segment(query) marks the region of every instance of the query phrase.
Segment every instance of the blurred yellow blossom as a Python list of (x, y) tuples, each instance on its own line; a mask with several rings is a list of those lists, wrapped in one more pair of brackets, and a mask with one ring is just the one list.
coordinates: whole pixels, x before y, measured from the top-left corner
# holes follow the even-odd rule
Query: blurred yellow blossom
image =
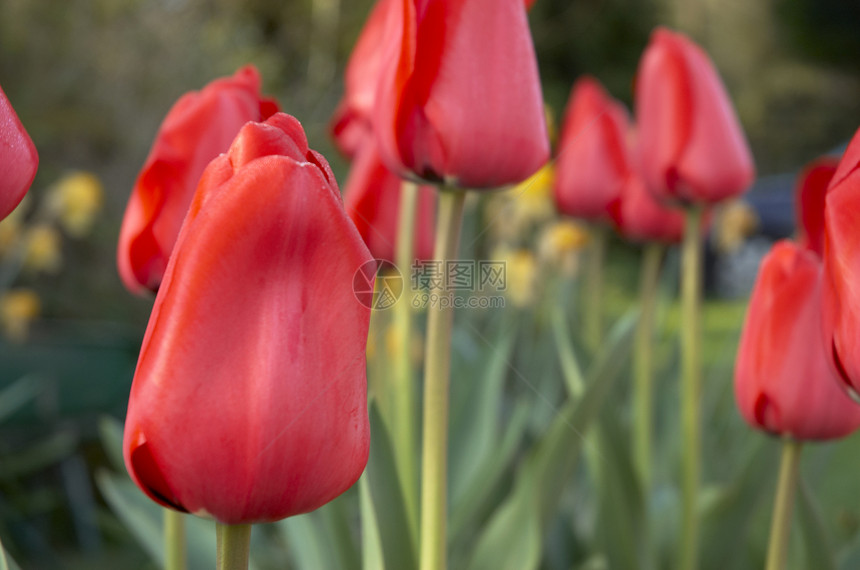
[(24, 226), (23, 219), (28, 209), (31, 199), (28, 193), (18, 206), (4, 219), (0, 223), (0, 254), (5, 254), (13, 249), (20, 237)]
[(57, 219), (66, 232), (75, 237), (81, 237), (89, 231), (95, 219), (95, 215), (101, 209), (103, 200), (103, 188), (99, 179), (93, 174), (86, 172), (74, 172), (63, 177), (53, 186), (47, 198), (47, 206), (51, 215)]
[(578, 269), (579, 254), (585, 246), (589, 243), (590, 237), (586, 227), (582, 223), (571, 220), (559, 220), (543, 228), (538, 241), (538, 255), (542, 263), (555, 268), (558, 272), (568, 276), (574, 275)]
[(554, 210), (552, 191), (554, 176), (554, 166), (549, 162), (533, 175), (516, 186), (493, 197), (487, 207), (488, 222), (492, 233), (497, 240), (505, 242), (513, 242), (521, 238), (530, 227), (546, 220), (553, 216)]
[(715, 243), (718, 250), (723, 253), (731, 253), (737, 250), (747, 238), (754, 234), (759, 225), (758, 216), (749, 204), (742, 200), (733, 200), (725, 205), (720, 211), (715, 229)]
[(47, 224), (36, 224), (26, 231), (23, 265), (26, 270), (34, 272), (44, 271), (53, 274), (59, 270), (62, 262), (60, 234), (55, 228)]
[(517, 308), (524, 308), (533, 304), (536, 298), (536, 290), (538, 282), (538, 267), (533, 254), (527, 249), (510, 249), (501, 247), (494, 250), (493, 259), (505, 263), (505, 295)]
[(18, 342), (26, 340), (30, 324), (39, 314), (41, 309), (39, 298), (36, 293), (28, 289), (16, 289), (6, 292), (0, 299), (0, 322), (3, 328), (4, 335), (11, 340)]

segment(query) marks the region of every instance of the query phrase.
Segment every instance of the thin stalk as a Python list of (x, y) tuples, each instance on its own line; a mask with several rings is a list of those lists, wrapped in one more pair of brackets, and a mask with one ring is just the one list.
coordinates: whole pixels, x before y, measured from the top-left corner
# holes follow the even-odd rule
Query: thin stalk
[(640, 311), (635, 338), (633, 370), (634, 374), (633, 397), (634, 431), (633, 435), (634, 463), (638, 471), (643, 493), (646, 514), (641, 535), (643, 550), (642, 568), (645, 570), (653, 567), (653, 549), (649, 524), (650, 518), (651, 490), (653, 478), (654, 388), (653, 383), (654, 321), (660, 273), (660, 267), (665, 250), (663, 244), (656, 242), (646, 244), (642, 257), (640, 273), (640, 292), (639, 305)]
[(782, 570), (786, 567), (788, 546), (794, 500), (799, 472), (799, 461), (802, 444), (786, 437), (783, 442), (779, 475), (773, 513), (766, 566), (766, 570)]
[(601, 341), (603, 332), (602, 327), (602, 301), (604, 262), (608, 235), (606, 228), (600, 225), (596, 225), (591, 228), (591, 242), (590, 249), (586, 255), (585, 292), (586, 297), (583, 312), (583, 322), (585, 338), (588, 348), (593, 351), (597, 351)]
[[(393, 324), (399, 341), (394, 359), (394, 374), (392, 388), (394, 404), (392, 408), (392, 431), (394, 452), (413, 540), (417, 542), (418, 517), (417, 512), (417, 458), (415, 452), (416, 441), (416, 411), (414, 373), (411, 356), (413, 324), (413, 313), (408, 277), (404, 277), (403, 298), (394, 305)], [(404, 181), (401, 188), (400, 208), (396, 247), (396, 263), (402, 275), (408, 275), (415, 256), (414, 251), (415, 221), (418, 191), (416, 184)]]
[(164, 512), (165, 567), (165, 570), (185, 570), (187, 566), (186, 557), (185, 519), (186, 514), (165, 507)]
[[(442, 301), (443, 297), (450, 301), (440, 282), (431, 291), (431, 300), (436, 294), (437, 306), (428, 308), (424, 376), (424, 399), (421, 495), (420, 570), (440, 570), (446, 568), (446, 536), (447, 458), (451, 333), (453, 322), (453, 312), (451, 305)], [(434, 251), (434, 258), (441, 263), (444, 272), (447, 260), (456, 259), (460, 230), (462, 223), (465, 192), (442, 188), (439, 194), (438, 217)]]
[(634, 366), (634, 458), (646, 496), (650, 488), (652, 477), (653, 408), (653, 339), (654, 317), (659, 281), (661, 263), (665, 249), (662, 244), (655, 242), (646, 245), (641, 262), (639, 302), (640, 312), (635, 339)]
[(702, 287), (701, 229), (703, 208), (697, 204), (688, 208), (681, 257), (681, 365), (682, 373), (680, 391), (682, 448), (681, 452), (682, 470), (681, 477), (682, 505), (679, 570), (694, 570), (697, 566), (699, 535), (699, 523), (697, 509), (701, 472), (701, 427), (700, 423), (701, 393), (701, 341), (700, 318)]
[(250, 539), (252, 524), (241, 524), (231, 525), (216, 523), (217, 556), (216, 565), (216, 570), (247, 570), (249, 566)]

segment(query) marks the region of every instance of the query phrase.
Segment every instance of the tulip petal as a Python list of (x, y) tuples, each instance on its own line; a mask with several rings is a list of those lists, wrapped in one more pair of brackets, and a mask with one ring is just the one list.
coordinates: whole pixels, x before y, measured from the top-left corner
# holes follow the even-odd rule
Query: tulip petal
[(38, 155), (32, 140), (20, 121), (4, 92), (0, 88), (0, 220), (9, 215), (21, 201), (33, 182), (38, 166)]

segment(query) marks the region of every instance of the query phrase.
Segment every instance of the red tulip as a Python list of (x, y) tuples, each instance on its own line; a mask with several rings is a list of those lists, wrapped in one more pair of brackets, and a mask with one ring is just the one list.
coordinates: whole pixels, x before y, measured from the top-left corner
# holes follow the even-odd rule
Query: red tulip
[(856, 393), (860, 390), (860, 291), (857, 286), (860, 281), (860, 266), (857, 262), (860, 257), (860, 168), (860, 131), (858, 131), (847, 148), (830, 182), (826, 197), (825, 213), (824, 274), (824, 329), (828, 350), (833, 358), (834, 366), (847, 386)]
[(38, 167), (38, 155), (35, 147), (2, 89), (0, 87), (0, 219), (5, 218), (21, 201), (32, 183)]
[[(402, 180), (394, 174), (382, 163), (375, 146), (371, 141), (362, 149), (352, 167), (344, 192), (345, 208), (374, 257), (390, 261), (396, 260), (395, 246), (397, 238)], [(415, 258), (420, 259), (432, 259), (435, 233), (435, 192), (432, 187), (420, 186), (415, 221)]]
[(644, 179), (649, 188), (658, 198), (684, 202), (701, 202), (712, 203), (741, 194), (749, 187), (754, 177), (754, 168), (751, 153), (728, 96), (710, 59), (704, 51), (682, 34), (659, 28), (653, 34), (640, 62), (635, 87), (635, 101)]
[(170, 254), (203, 170), (211, 160), (227, 150), (241, 127), (249, 121), (261, 121), (277, 111), (277, 103), (260, 95), (260, 75), (253, 66), (245, 66), (232, 77), (215, 80), (199, 92), (187, 93), (174, 104), (158, 131), (155, 142), (137, 179), (126, 210), (120, 233), (117, 259), (120, 275), (126, 287), (135, 294), (158, 289)]
[(381, 74), (374, 110), (373, 125), (383, 159), (395, 173), (467, 188), (491, 188), (521, 181), (539, 169), (549, 158), (549, 144), (537, 64), (523, 0), (398, 0), (398, 9), (392, 11), (383, 42), (382, 60), (395, 62)]
[(213, 160), (203, 175), (171, 257), (148, 324), (131, 391), (124, 435), (124, 461), (133, 479), (148, 496), (160, 504), (232, 524), (271, 521), (316, 509), (345, 491), (358, 479), (366, 463), (369, 446), (365, 361), (369, 311), (353, 295), (352, 284), (356, 269), (373, 259), (344, 210), (335, 180), (324, 157), (309, 149), (299, 122), (280, 112), (263, 123), (246, 123), (227, 153)]
[(815, 253), (789, 241), (781, 241), (775, 245), (763, 261), (752, 294), (740, 343), (735, 372), (735, 391), (737, 404), (743, 416), (752, 426), (769, 432), (802, 440), (832, 439), (848, 435), (860, 426), (860, 407), (853, 403), (840, 388), (837, 379), (828, 362), (828, 351), (820, 334), (821, 308), (820, 262)]
[(346, 68), (344, 97), (335, 112), (331, 126), (332, 135), (339, 150), (349, 158), (354, 158), (362, 145), (368, 141), (368, 135), (371, 131), (371, 116), (381, 73), (385, 62), (382, 58), (383, 51), (381, 45), (384, 38), (385, 25), (392, 11), (398, 9), (398, 0), (378, 0), (373, 9), (356, 43)]
[(590, 77), (583, 77), (574, 84), (564, 117), (556, 162), (556, 174), (554, 189), (557, 206), (562, 213), (576, 217), (597, 220), (609, 219), (609, 206), (620, 197), (622, 188), (631, 174), (631, 167), (627, 144), (629, 122), (626, 111), (622, 105), (608, 95), (598, 82)]
[(821, 256), (824, 248), (824, 218), (825, 198), (828, 186), (838, 164), (838, 159), (831, 157), (822, 157), (806, 166), (799, 176), (796, 191), (795, 207), (798, 224), (798, 242)]
[(610, 207), (610, 213), (617, 231), (627, 239), (632, 241), (645, 242), (654, 241), (668, 243), (681, 243), (685, 227), (685, 218), (682, 210), (661, 204), (648, 192), (642, 179), (638, 174), (633, 173), (628, 179), (619, 198)]

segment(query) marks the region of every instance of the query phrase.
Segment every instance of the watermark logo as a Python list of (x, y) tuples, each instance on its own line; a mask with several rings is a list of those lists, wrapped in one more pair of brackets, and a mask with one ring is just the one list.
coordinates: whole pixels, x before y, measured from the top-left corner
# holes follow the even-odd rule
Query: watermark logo
[(353, 281), (353, 292), (360, 303), (366, 307), (378, 310), (387, 309), (394, 305), (401, 296), (404, 288), (403, 278), (398, 268), (389, 261), (381, 259), (374, 259), (364, 264), (356, 271)]
[[(436, 306), (443, 308), (504, 308), (504, 297), (494, 293), (505, 292), (507, 283), (507, 269), (505, 261), (485, 260), (444, 260), (415, 261), (411, 267), (410, 286), (411, 303), (417, 308)], [(358, 301), (368, 308), (382, 310), (392, 307), (404, 293), (405, 281), (397, 266), (387, 260), (375, 259), (362, 265), (354, 275), (353, 290)]]

